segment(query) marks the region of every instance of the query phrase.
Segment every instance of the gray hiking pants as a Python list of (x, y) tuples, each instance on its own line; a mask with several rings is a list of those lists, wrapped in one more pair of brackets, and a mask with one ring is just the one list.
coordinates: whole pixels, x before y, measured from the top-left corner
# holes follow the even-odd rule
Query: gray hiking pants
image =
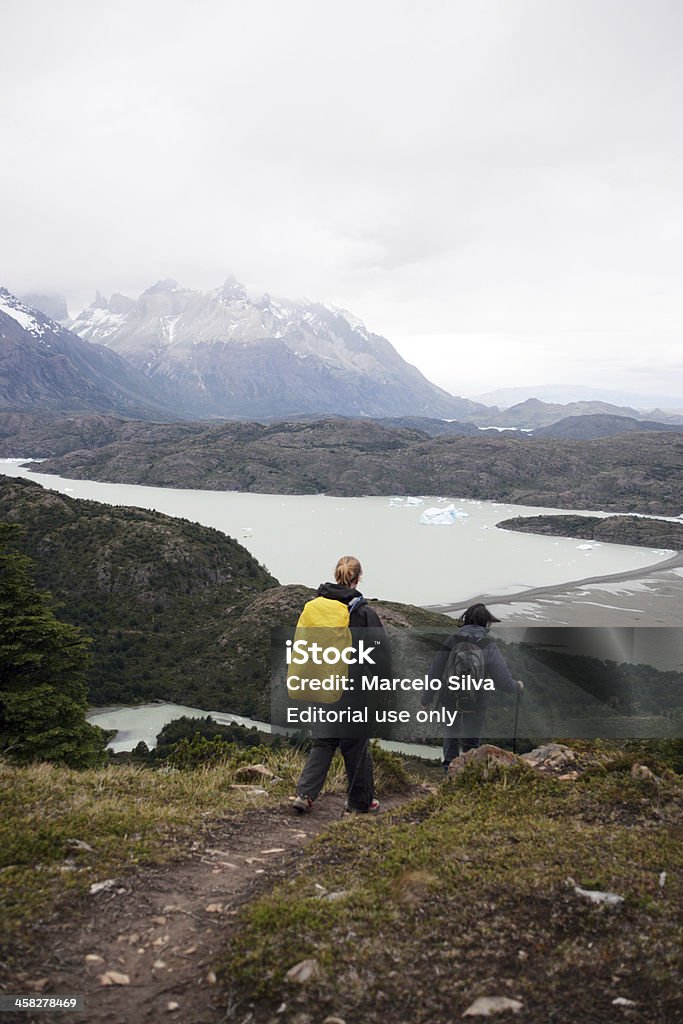
[(352, 810), (367, 811), (374, 796), (373, 766), (367, 738), (315, 738), (296, 788), (297, 795), (308, 796), (312, 801), (317, 798), (324, 785), (335, 750), (339, 747), (344, 760), (348, 782), (348, 805)]

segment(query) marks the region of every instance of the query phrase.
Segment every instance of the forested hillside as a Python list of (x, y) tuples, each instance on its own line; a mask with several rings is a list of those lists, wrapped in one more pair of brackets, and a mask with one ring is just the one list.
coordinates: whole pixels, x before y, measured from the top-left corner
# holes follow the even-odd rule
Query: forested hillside
[(113, 507), (89, 501), (76, 501), (25, 480), (5, 477), (0, 478), (0, 518), (23, 525), (20, 548), (34, 560), (37, 582), (50, 591), (59, 604), (58, 614), (94, 638), (89, 690), (91, 703), (124, 703), (156, 698), (175, 699), (183, 702), (209, 700), (205, 707), (232, 706), (254, 711), (254, 679), (246, 669), (239, 651), (222, 639), (247, 606), (260, 593), (277, 585), (277, 581), (238, 543), (218, 531), (150, 511)]
[[(162, 699), (212, 710), (233, 711), (262, 718), (270, 715), (271, 632), (275, 627), (293, 625), (312, 590), (296, 585), (282, 587), (239, 543), (217, 530), (155, 512), (73, 499), (21, 478), (0, 477), (0, 520), (22, 524), (18, 547), (35, 561), (36, 581), (55, 596), (60, 617), (94, 638), (88, 693), (92, 704), (129, 703)], [(410, 606), (378, 604), (385, 623), (446, 629), (452, 626), (451, 618)]]

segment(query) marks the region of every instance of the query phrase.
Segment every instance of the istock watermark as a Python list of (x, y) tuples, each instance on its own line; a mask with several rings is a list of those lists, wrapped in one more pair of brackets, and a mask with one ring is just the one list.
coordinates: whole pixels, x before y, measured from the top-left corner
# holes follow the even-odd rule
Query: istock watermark
[(333, 665), (342, 662), (347, 665), (358, 664), (375, 664), (372, 654), (378, 644), (367, 645), (362, 638), (359, 642), (357, 651), (352, 645), (340, 649), (329, 642), (327, 646), (314, 641), (309, 641), (303, 638), (292, 641), (287, 639), (285, 646), (286, 650), (286, 663), (298, 665), (311, 663), (317, 665)]
[(514, 628), (500, 625), (492, 632), (476, 671), (453, 672), (449, 654), (458, 632), (398, 628), (355, 630), (341, 642), (338, 631), (321, 628), (313, 631), (274, 630), (272, 636), (271, 712), (273, 729), (290, 733), (315, 732), (339, 736), (364, 734), (407, 743), (439, 742), (444, 736), (459, 735), (507, 741), (520, 737), (535, 742), (556, 738), (611, 739), (683, 739), (683, 629), (659, 627), (548, 627)]

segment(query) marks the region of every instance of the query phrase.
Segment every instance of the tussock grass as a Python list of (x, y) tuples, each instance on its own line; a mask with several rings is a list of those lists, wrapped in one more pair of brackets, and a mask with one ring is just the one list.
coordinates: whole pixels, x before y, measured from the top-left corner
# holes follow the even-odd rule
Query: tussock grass
[[(47, 764), (18, 767), (0, 761), (0, 916), (3, 925), (0, 940), (8, 938), (23, 926), (48, 916), (61, 897), (86, 891), (92, 882), (121, 875), (136, 865), (162, 862), (176, 856), (182, 846), (204, 821), (283, 797), (288, 779), (271, 787), (268, 797), (255, 797), (231, 788), (238, 766), (227, 764), (185, 772), (156, 770), (130, 765), (112, 765), (99, 770), (79, 771)], [(72, 839), (87, 843), (93, 851), (73, 849)]]

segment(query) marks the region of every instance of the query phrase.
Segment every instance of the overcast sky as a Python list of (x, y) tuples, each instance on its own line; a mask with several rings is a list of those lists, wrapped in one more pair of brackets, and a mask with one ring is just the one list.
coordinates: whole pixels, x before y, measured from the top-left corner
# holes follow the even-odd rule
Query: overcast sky
[(330, 302), (353, 311), (438, 383), (461, 395), (517, 384), (574, 383), (683, 396), (683, 3), (679, 0), (452, 0), (444, 2), (285, 0), (3, 0), (0, 15), (0, 282), (16, 292), (39, 288), (66, 294), (72, 313), (90, 302), (96, 288), (136, 295), (160, 277), (175, 277), (186, 286), (209, 289), (232, 273), (254, 291)]

